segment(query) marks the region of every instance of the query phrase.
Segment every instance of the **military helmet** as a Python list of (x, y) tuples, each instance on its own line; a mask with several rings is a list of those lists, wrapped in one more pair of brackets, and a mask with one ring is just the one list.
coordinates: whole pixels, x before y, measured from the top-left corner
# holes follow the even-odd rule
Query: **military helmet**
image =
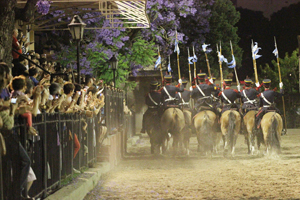
[(253, 83), (251, 79), (245, 79), (244, 81), (246, 86), (249, 86)]
[(200, 80), (205, 79), (206, 75), (206, 73), (198, 73), (197, 75), (198, 79), (202, 79)]
[(150, 84), (150, 86), (157, 86), (158, 84), (158, 82), (156, 81), (151, 81)]
[(167, 83), (172, 82), (172, 75), (167, 74), (163, 76), (165, 77), (164, 78), (165, 82), (169, 82)]
[(189, 82), (185, 79), (182, 79), (182, 84), (187, 84)]
[(264, 87), (268, 87), (267, 88), (270, 86), (271, 82), (271, 80), (269, 79), (264, 79), (263, 82)]
[(224, 79), (225, 85), (231, 85), (232, 81), (232, 79)]
[(151, 81), (150, 84), (150, 89), (156, 89), (158, 84), (158, 82), (156, 81)]

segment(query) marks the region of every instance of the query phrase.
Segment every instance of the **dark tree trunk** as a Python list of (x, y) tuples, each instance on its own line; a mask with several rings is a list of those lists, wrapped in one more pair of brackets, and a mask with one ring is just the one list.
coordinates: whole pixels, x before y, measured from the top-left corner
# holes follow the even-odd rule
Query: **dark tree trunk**
[(35, 7), (38, 0), (27, 0), (27, 2), (24, 8), (22, 9), (16, 9), (16, 14), (15, 12), (16, 19), (19, 19), (26, 22), (30, 22), (33, 23), (34, 21), (34, 13), (36, 9), (36, 7)]
[(12, 60), (12, 35), (14, 27), (15, 19), (15, 8), (17, 1), (15, 0), (0, 0), (0, 52), (2, 48), (3, 50), (3, 61), (10, 65)]

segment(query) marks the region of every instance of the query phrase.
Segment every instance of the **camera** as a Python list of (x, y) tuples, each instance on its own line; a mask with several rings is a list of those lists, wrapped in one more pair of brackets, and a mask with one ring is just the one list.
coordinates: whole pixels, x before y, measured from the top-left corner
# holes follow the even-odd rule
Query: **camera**
[(11, 102), (12, 104), (16, 104), (17, 100), (16, 98), (11, 98)]

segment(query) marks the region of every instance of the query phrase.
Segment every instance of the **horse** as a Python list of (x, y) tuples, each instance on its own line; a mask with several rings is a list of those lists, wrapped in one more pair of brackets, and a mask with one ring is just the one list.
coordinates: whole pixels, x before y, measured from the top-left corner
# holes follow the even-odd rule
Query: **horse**
[[(164, 112), (161, 118), (161, 126), (162, 144), (164, 144), (164, 142), (168, 140), (168, 133), (170, 133), (173, 137), (173, 146), (174, 154), (177, 154), (179, 143), (181, 147), (182, 146), (183, 140), (183, 135), (182, 131), (185, 126), (185, 118), (183, 112), (178, 108), (174, 108), (170, 107), (172, 108), (167, 108)], [(165, 153), (166, 149), (165, 145), (162, 145), (162, 153)]]
[(224, 156), (226, 156), (228, 152), (228, 144), (230, 147), (231, 155), (234, 156), (235, 146), (238, 134), (239, 134), (241, 123), (241, 117), (239, 113), (235, 110), (228, 110), (223, 113), (222, 113), (220, 121), (221, 123), (221, 130), (224, 143)]
[(151, 153), (152, 154), (159, 154), (160, 152), (160, 147), (162, 144), (162, 136), (160, 133), (159, 119), (157, 111), (154, 111), (150, 112), (149, 110), (149, 114), (144, 116), (145, 118), (145, 125), (144, 123), (145, 129), (150, 139), (151, 149), (150, 147)]
[(243, 127), (246, 132), (245, 134), (245, 138), (247, 142), (248, 150), (248, 154), (252, 154), (253, 156), (254, 151), (255, 141), (254, 141), (256, 133), (255, 122), (255, 116), (257, 112), (256, 110), (249, 110), (244, 117), (243, 123)]
[(195, 115), (194, 120), (194, 126), (196, 130), (197, 134), (198, 146), (198, 151), (200, 151), (200, 147), (203, 147), (205, 153), (209, 152), (213, 153), (213, 150), (217, 148), (216, 147), (218, 143), (218, 139), (217, 135), (214, 130), (215, 128), (216, 123), (216, 119), (217, 117), (215, 113), (209, 110), (204, 110)]
[(191, 128), (192, 122), (191, 118), (192, 114), (191, 111), (187, 110), (188, 109), (183, 109), (183, 112), (185, 120), (185, 125), (182, 131), (183, 133), (183, 142), (186, 152), (187, 155), (189, 155), (189, 142), (191, 135)]
[(282, 119), (280, 115), (274, 111), (265, 113), (261, 121), (261, 127), (264, 143), (266, 147), (266, 152), (267, 156), (269, 154), (269, 150), (273, 153), (280, 154), (281, 152), (281, 147), (280, 142), (281, 132), (283, 127), (283, 123)]

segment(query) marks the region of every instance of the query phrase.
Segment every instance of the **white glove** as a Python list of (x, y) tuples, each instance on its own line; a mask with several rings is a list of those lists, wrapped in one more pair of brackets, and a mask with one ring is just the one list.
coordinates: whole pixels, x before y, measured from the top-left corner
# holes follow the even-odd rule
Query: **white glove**
[(193, 87), (191, 85), (190, 90), (191, 91), (193, 91)]
[(213, 78), (209, 79), (209, 82), (213, 84), (213, 79), (211, 79)]
[(240, 85), (237, 85), (237, 88), (239, 92), (240, 90)]
[(283, 83), (281, 81), (279, 84), (280, 89), (282, 89), (283, 85)]
[(260, 85), (258, 81), (256, 84), (255, 82), (256, 87), (259, 87)]
[(178, 83), (182, 84), (182, 79), (180, 79), (179, 78)]

